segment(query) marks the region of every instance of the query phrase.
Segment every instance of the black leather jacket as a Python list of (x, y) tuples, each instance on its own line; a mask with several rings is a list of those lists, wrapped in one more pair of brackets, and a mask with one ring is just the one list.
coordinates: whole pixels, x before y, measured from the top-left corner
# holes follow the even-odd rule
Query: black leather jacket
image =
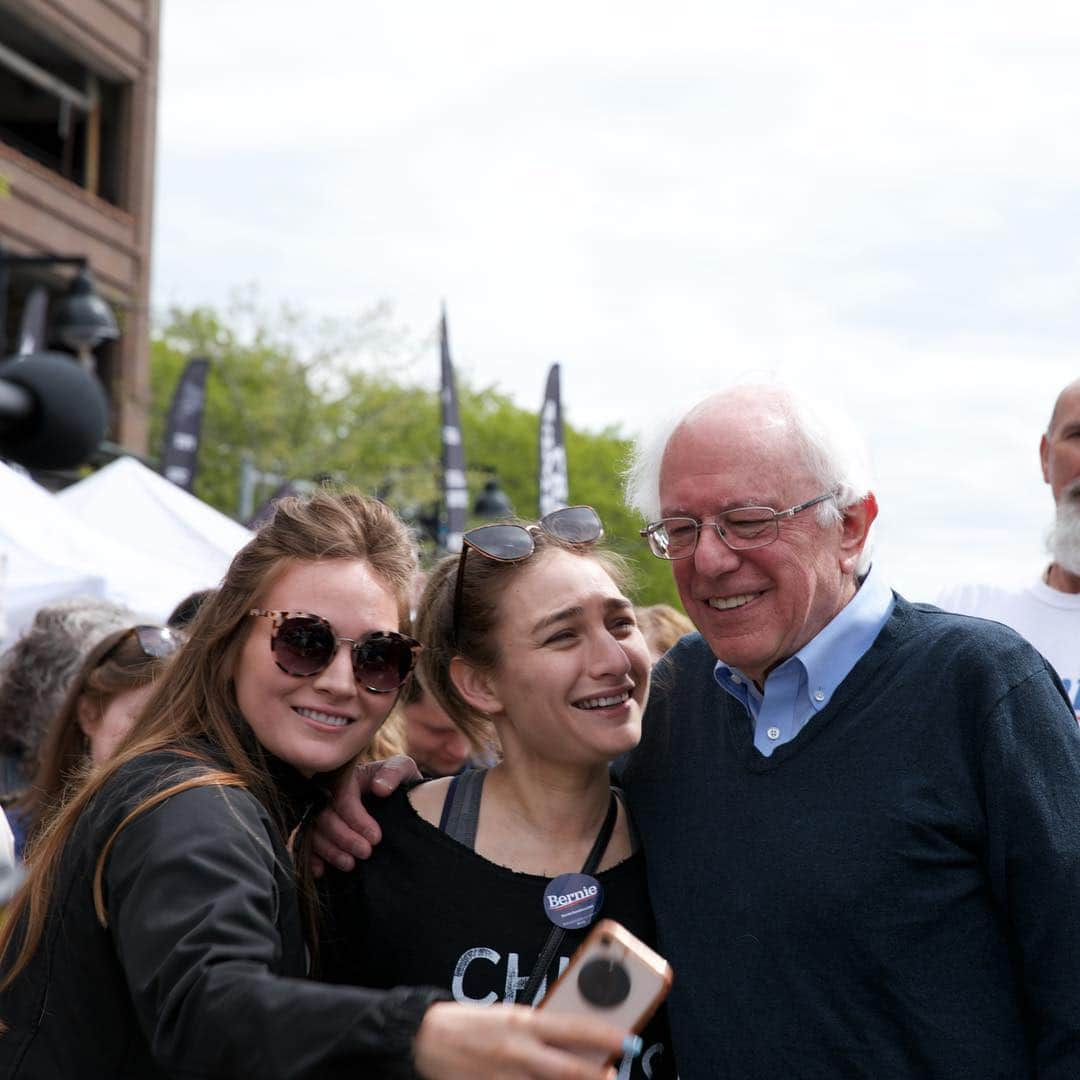
[(300, 812), (306, 783), (293, 772), (285, 822), (243, 788), (198, 786), (173, 796), (135, 818), (120, 832), (106, 862), (103, 888), (109, 927), (101, 928), (93, 908), (92, 878), (98, 853), (126, 813), (146, 796), (174, 781), (178, 771), (208, 769), (171, 751), (142, 756), (119, 771), (99, 793), (80, 820), (61, 858), (45, 933), (28, 967), (0, 997), (0, 1017), (8, 1026), (0, 1041), (0, 1075), (10, 1078), (248, 1078), (296, 1080), (307, 1077), (412, 1077), (411, 1043), (427, 1006), (447, 995), (417, 987), (379, 991), (322, 984), (306, 979), (306, 951), (286, 836)]

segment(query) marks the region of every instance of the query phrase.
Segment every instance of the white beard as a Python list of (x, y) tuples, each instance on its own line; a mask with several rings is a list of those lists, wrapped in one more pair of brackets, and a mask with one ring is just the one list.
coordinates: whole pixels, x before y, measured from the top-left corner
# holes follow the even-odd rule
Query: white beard
[(1048, 535), (1047, 545), (1054, 562), (1071, 574), (1080, 575), (1080, 483), (1075, 483), (1063, 492), (1057, 506), (1055, 522)]

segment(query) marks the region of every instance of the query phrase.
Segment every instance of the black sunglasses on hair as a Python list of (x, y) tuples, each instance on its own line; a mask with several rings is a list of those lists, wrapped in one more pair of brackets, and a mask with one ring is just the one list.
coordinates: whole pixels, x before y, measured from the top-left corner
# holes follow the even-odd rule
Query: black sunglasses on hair
[(509, 523), (480, 526), (463, 534), (463, 544), (457, 570), (453, 611), (453, 631), (456, 639), (458, 633), (466, 558), (470, 548), (492, 560), (505, 563), (512, 563), (527, 560), (535, 551), (534, 533), (539, 530), (563, 542), (576, 545), (587, 545), (599, 541), (603, 535), (602, 523), (595, 509), (586, 504), (558, 509), (544, 516), (536, 525), (528, 526)]
[(400, 688), (413, 668), (417, 654), (422, 647), (416, 640), (393, 631), (374, 631), (357, 640), (338, 635), (326, 618), (306, 612), (253, 609), (248, 614), (254, 617), (268, 617), (272, 619), (271, 649), (277, 666), (287, 674), (298, 677), (316, 676), (330, 666), (341, 643), (350, 643), (352, 669), (357, 684), (374, 693), (390, 693)]
[(157, 625), (139, 625), (130, 627), (98, 661), (98, 667), (115, 655), (118, 649), (133, 635), (144, 657), (151, 659), (164, 659), (178, 650), (183, 641), (183, 637), (171, 628)]

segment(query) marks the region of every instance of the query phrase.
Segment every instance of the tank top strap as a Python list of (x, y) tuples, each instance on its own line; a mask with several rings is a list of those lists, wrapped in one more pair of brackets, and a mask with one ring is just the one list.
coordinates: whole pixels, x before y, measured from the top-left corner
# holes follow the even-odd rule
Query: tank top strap
[(487, 769), (470, 769), (453, 777), (447, 791), (439, 826), (440, 830), (458, 842), (471, 849), (475, 849), (475, 844), (483, 785)]

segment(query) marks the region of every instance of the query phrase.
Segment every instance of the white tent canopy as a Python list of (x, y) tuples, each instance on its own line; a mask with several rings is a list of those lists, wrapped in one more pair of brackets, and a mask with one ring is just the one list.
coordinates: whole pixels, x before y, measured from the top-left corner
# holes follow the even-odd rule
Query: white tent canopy
[(0, 650), (30, 623), (39, 608), (66, 598), (81, 597), (100, 597), (105, 595), (105, 581), (101, 576), (82, 573), (77, 570), (48, 563), (35, 555), (10, 543), (0, 527)]
[(198, 588), (210, 587), (219, 583), (234, 555), (253, 535), (250, 531), (130, 457), (121, 457), (83, 480), (63, 490), (57, 497), (63, 506), (99, 532), (138, 549), (169, 566), (184, 567), (200, 581)]
[(103, 574), (90, 568), (74, 542), (80, 530), (77, 522), (68, 518), (51, 494), (24, 475), (0, 463), (0, 504), (5, 509), (0, 517), (0, 645), (6, 643), (31, 621), (38, 608), (54, 601), (77, 596), (105, 596), (106, 584)]
[(165, 545), (142, 547), (143, 536), (106, 535), (72, 512), (60, 500), (27, 477), (0, 463), (0, 559), (5, 567), (0, 587), (0, 609), (4, 614), (0, 643), (10, 643), (42, 604), (77, 596), (103, 596), (126, 606), (150, 619), (163, 621), (177, 603), (190, 592), (218, 584), (222, 572), (217, 563), (196, 568), (171, 557)]

